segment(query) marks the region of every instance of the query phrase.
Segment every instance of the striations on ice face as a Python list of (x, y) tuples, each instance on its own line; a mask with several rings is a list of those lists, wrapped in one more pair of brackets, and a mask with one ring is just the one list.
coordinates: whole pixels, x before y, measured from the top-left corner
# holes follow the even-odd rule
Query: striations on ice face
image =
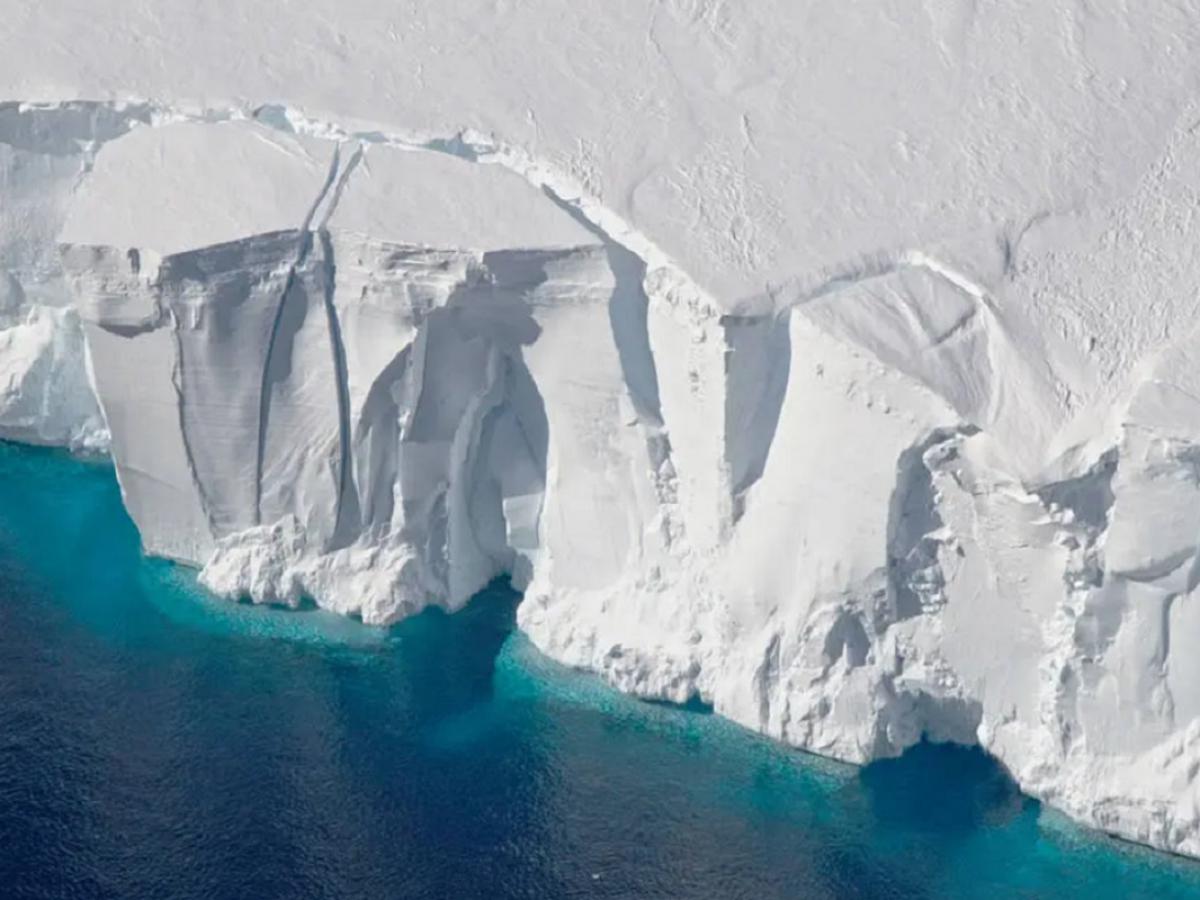
[[(372, 0), (319, 0), (291, 33), (254, 5), (219, 4), (236, 35), (203, 21), (166, 33), (163, 18), (110, 1), (78, 5), (112, 53), (98, 62), (71, 52), (70, 15), (36, 17), (0, 34), (0, 81), (10, 96), (99, 96), (94, 101), (0, 105), (0, 437), (111, 450), (126, 502), (150, 552), (197, 564), (214, 591), (294, 604), (303, 598), (381, 624), (434, 604), (454, 609), (500, 572), (525, 590), (519, 624), (544, 651), (644, 697), (709, 700), (720, 714), (797, 746), (856, 762), (899, 753), (922, 736), (984, 745), (1031, 792), (1087, 823), (1163, 848), (1200, 856), (1200, 356), (1193, 333), (1200, 309), (1196, 211), (1200, 196), (1200, 10), (1185, 2), (1144, 10), (1065, 3), (804, 3), (613, 2), (497, 4), (460, 0), (457, 18), (432, 5), (397, 23)], [(44, 44), (45, 57), (14, 71), (16, 36)]]

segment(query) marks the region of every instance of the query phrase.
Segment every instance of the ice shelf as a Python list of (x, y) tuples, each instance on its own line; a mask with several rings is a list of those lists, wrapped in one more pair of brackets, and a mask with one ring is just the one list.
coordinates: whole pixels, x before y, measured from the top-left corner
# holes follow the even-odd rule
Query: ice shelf
[(500, 572), (525, 592), (518, 622), (543, 651), (642, 697), (711, 703), (717, 713), (798, 747), (856, 762), (897, 754), (923, 736), (983, 745), (1031, 793), (1088, 824), (1168, 850), (1200, 856), (1200, 675), (1188, 635), (1200, 633), (1200, 256), (1195, 251), (1200, 183), (1200, 10), (1182, 2), (1147, 10), (1069, 3), (591, 1), (432, 5), (393, 22), (378, 2), (317, 0), (296, 17), (253, 4), (163, 4), (71, 3), (52, 18), (18, 10), (0, 38), (0, 92), (40, 101), (0, 103), (0, 437), (109, 451), (147, 551), (195, 564), (212, 590), (262, 601), (318, 604), (383, 625), (432, 604), (453, 610)]

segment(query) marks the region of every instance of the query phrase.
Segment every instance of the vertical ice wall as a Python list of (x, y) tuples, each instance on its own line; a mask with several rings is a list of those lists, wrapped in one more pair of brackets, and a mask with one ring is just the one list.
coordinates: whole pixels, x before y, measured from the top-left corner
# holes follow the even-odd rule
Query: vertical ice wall
[[(151, 551), (205, 564), (204, 579), (220, 592), (295, 603), (302, 595), (373, 622), (387, 622), (434, 602), (454, 609), (497, 572), (510, 572), (526, 592), (519, 623), (545, 651), (646, 697), (709, 699), (720, 713), (796, 745), (855, 761), (897, 753), (923, 735), (985, 744), (1034, 792), (1084, 820), (1163, 847), (1200, 851), (1195, 785), (1200, 732), (1186, 661), (1199, 542), (1190, 503), (1195, 483), (1195, 361), (1188, 351), (1197, 272), (1189, 256), (1151, 265), (1153, 247), (1187, 226), (1190, 168), (1164, 164), (1109, 208), (1031, 221), (983, 281), (922, 250), (887, 250), (785, 285), (735, 307), (719, 308), (675, 269), (646, 261), (560, 198), (495, 165), (372, 142), (312, 140), (243, 121), (139, 129), (106, 147), (78, 191), (62, 233), (62, 264), (75, 291), (125, 497)], [(1159, 302), (1146, 311), (1117, 297), (1122, 269)], [(1169, 158), (1184, 158), (1195, 138), (1181, 130)]]
[[(668, 468), (641, 274), (627, 254), (521, 179), (498, 167), (475, 166), (451, 156), (305, 140), (244, 123), (143, 129), (103, 154), (62, 232), (63, 262), (79, 299), (122, 487), (150, 551), (204, 564), (207, 581), (221, 590), (294, 603), (302, 594), (381, 623), (432, 602), (455, 608), (501, 571), (527, 582), (538, 571), (566, 589), (608, 589), (640, 563), (670, 500)], [(145, 159), (157, 162), (155, 181), (147, 185)]]

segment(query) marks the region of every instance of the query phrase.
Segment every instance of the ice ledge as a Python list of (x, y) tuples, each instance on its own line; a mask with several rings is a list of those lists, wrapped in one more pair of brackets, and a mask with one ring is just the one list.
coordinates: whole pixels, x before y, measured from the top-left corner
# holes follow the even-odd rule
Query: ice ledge
[[(4, 165), (43, 160), (26, 185), (48, 245), (0, 222), (13, 346), (33, 347), (4, 408), (46, 409), (22, 420), (57, 441), (74, 432), (47, 423), (87, 421), (96, 385), (128, 507), (152, 551), (205, 564), (204, 579), (221, 592), (294, 602), (302, 595), (373, 622), (388, 622), (432, 602), (454, 608), (496, 572), (509, 571), (527, 588), (519, 622), (543, 650), (644, 697), (703, 698), (732, 719), (799, 746), (857, 762), (899, 752), (922, 735), (984, 743), (1029, 790), (1092, 825), (1178, 852), (1198, 854), (1195, 733), (1200, 694), (1189, 660), (1200, 526), (1194, 519), (1200, 412), (1190, 333), (1154, 341), (1161, 322), (1189, 321), (1192, 268), (1149, 267), (1137, 241), (1122, 243), (1136, 288), (1161, 298), (1153, 311), (1109, 297), (1100, 317), (1080, 298), (1066, 326), (1045, 302), (1109, 256), (1112, 228), (1143, 236), (1175, 230), (1176, 169), (1157, 168), (1125, 198), (1074, 223), (1038, 219), (989, 279), (923, 250), (887, 250), (798, 279), (748, 305), (723, 306), (698, 288), (654, 246), (565, 179), (515, 150), (470, 133), (438, 138), (341, 127), (282, 107), (188, 112), (157, 104), (4, 105)], [(476, 214), (434, 222), (404, 202), (423, 187)], [(1095, 354), (1080, 353), (1072, 328), (1094, 328)], [(54, 324), (45, 340), (28, 337), (33, 321)], [(72, 294), (87, 338), (73, 332)]]

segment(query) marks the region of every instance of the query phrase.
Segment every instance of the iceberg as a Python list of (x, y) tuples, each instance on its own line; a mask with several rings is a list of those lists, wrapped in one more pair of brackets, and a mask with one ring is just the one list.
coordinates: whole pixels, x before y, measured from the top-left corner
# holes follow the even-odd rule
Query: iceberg
[(0, 36), (0, 77), (8, 97), (68, 97), (0, 106), (0, 437), (109, 451), (147, 551), (195, 565), (216, 593), (297, 605), (302, 599), (381, 625), (433, 604), (454, 610), (499, 573), (524, 592), (518, 624), (545, 653), (644, 698), (710, 703), (718, 714), (795, 746), (856, 763), (897, 754), (924, 737), (982, 745), (1032, 794), (1092, 826), (1167, 850), (1200, 856), (1200, 681), (1190, 660), (1200, 617), (1200, 366), (1194, 347), (1200, 260), (1193, 251), (1200, 161), (1200, 15), (1180, 4), (1148, 14), (1067, 3), (788, 4), (771, 2), (457, 3), (400, 19), (371, 0), (321, 1), (297, 21), (251, 6), (226, 9), (236, 30), (192, 11), (172, 16), (104, 0), (77, 17), (106, 42), (96, 59), (69, 52), (85, 35), (67, 13)]

